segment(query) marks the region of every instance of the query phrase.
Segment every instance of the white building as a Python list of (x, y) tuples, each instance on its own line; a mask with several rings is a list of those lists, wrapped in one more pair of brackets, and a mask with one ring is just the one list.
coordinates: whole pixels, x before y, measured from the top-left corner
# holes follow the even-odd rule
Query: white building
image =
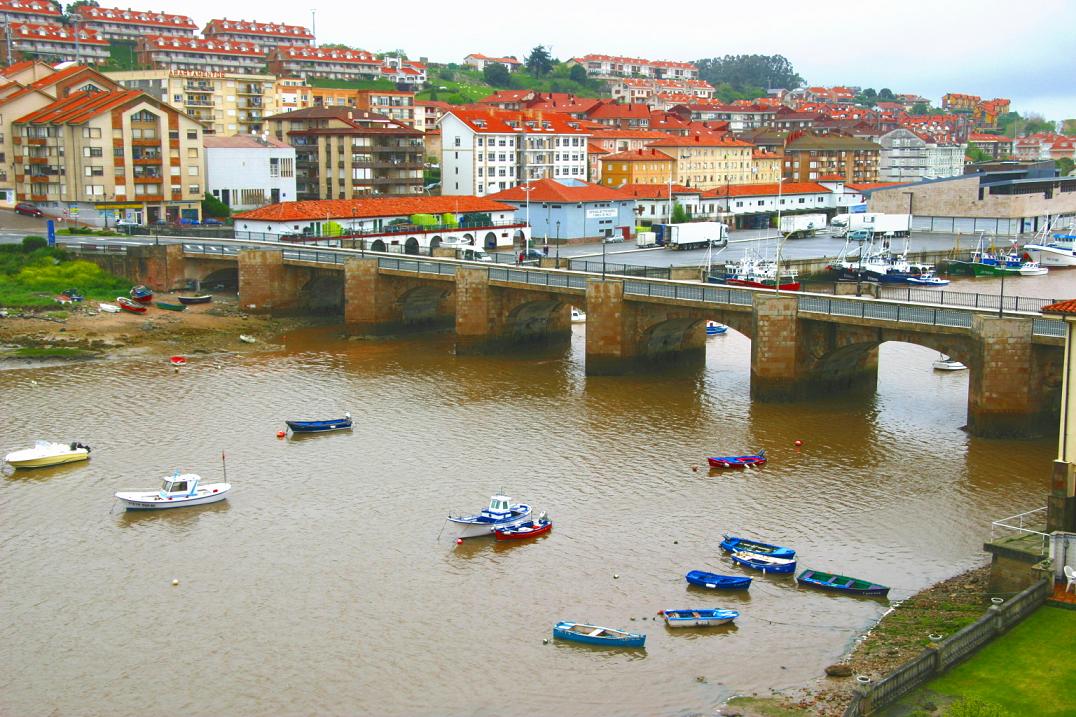
[(296, 195), (295, 161), (296, 150), (288, 144), (270, 137), (249, 135), (239, 135), (227, 137), (204, 135), (207, 191), (235, 211), (242, 211), (280, 202), (295, 201)]
[(546, 178), (586, 180), (587, 175), (587, 146), (591, 131), (584, 128), (582, 122), (562, 113), (519, 112), (493, 109), (483, 110), (451, 109), (438, 122), (442, 135), (442, 194), (484, 196), (504, 190), (526, 181)]
[(935, 179), (962, 175), (964, 171), (967, 144), (943, 144), (927, 143), (926, 148), (926, 168), (923, 179)]
[(490, 57), (477, 53), (468, 54), (464, 59), (464, 64), (481, 71), (488, 65), (493, 64), (501, 64), (509, 73), (519, 69), (523, 65), (520, 61), (513, 57)]
[(917, 182), (925, 176), (927, 169), (927, 142), (920, 136), (904, 128), (897, 128), (878, 137), (876, 141), (881, 145), (879, 164), (879, 180), (885, 182)]
[(696, 66), (688, 62), (658, 61), (636, 58), (595, 54), (590, 54), (569, 60), (568, 65), (573, 66), (577, 64), (583, 66), (589, 76), (602, 78), (619, 77), (642, 77), (647, 78), (689, 80), (698, 79), (699, 74)]

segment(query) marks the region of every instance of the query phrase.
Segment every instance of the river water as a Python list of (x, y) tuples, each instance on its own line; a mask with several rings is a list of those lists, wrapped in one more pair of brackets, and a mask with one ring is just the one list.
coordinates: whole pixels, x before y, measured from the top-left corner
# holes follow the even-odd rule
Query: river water
[[(540, 712), (562, 715), (706, 715), (732, 694), (794, 688), (816, 677), (886, 610), (887, 602), (833, 596), (798, 588), (792, 578), (757, 575), (748, 594), (718, 594), (687, 587), (682, 575), (693, 568), (743, 575), (717, 548), (723, 530), (797, 547), (802, 567), (838, 571), (891, 585), (896, 600), (981, 562), (991, 520), (1042, 506), (1055, 441), (986, 441), (964, 433), (967, 374), (932, 372), (933, 351), (903, 343), (882, 346), (877, 392), (796, 405), (753, 405), (749, 399), (750, 341), (735, 332), (709, 339), (705, 367), (646, 376), (587, 378), (583, 370), (584, 328), (575, 325), (570, 347), (494, 357), (454, 356), (450, 334), (372, 341), (346, 341), (332, 328), (291, 333), (278, 351), (196, 358), (177, 374), (161, 359), (133, 358), (0, 373), (0, 449), (7, 453), (40, 437), (87, 442), (94, 448), (90, 463), (4, 475), (0, 487), (0, 653), (0, 715), (511, 715)], [(551, 515), (555, 530), (536, 542), (505, 546), (483, 538), (458, 545), (441, 532), (447, 513), (479, 511), (501, 489)], [(175, 468), (220, 480), (222, 450), (234, 494), (223, 504), (153, 514), (123, 513), (114, 507), (113, 491), (152, 489)], [(544, 641), (561, 618), (646, 632), (646, 651), (615, 652)], [(735, 626), (709, 631), (671, 631), (653, 619), (658, 609), (731, 607), (743, 613)], [(353, 432), (278, 440), (284, 418), (331, 418), (349, 409), (356, 418)], [(746, 473), (707, 473), (705, 455), (768, 449), (769, 465)]]

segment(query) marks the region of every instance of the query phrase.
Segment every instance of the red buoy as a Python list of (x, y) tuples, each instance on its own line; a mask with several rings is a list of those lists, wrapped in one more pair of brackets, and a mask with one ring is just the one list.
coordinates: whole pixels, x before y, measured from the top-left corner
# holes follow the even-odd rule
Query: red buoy
[(794, 441), (794, 446), (798, 448), (802, 446), (803, 445), (803, 441), (798, 439)]
[(457, 538), (456, 543), (457, 545), (461, 545), (463, 543), (463, 539), (461, 538)]
[(281, 430), (276, 433), (277, 438), (283, 438), (286, 436), (286, 432), (282, 430)]

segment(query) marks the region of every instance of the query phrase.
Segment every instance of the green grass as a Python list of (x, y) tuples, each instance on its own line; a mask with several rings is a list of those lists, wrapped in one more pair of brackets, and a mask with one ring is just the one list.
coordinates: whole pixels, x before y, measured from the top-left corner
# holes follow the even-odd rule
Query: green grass
[(520, 70), (512, 73), (510, 86), (499, 88), (489, 85), (484, 79), (483, 72), (466, 69), (445, 69), (433, 71), (427, 84), (431, 87), (418, 93), (417, 98), (421, 100), (435, 99), (454, 104), (465, 104), (475, 102), (499, 90), (516, 90), (525, 89), (540, 92), (562, 92), (588, 97), (609, 96), (609, 92), (604, 83), (598, 82), (584, 84), (571, 81), (567, 76), (568, 69), (562, 65), (549, 75), (540, 78), (529, 75), (526, 71)]
[(61, 228), (55, 232), (58, 235), (97, 236), (104, 236), (108, 237), (117, 236), (122, 236), (124, 235), (105, 229), (94, 229), (87, 227)]
[(996, 639), (973, 657), (927, 685), (926, 690), (944, 695), (967, 698), (998, 706), (1014, 715), (1035, 715), (1039, 717), (1070, 717), (1076, 713), (1076, 664), (1072, 650), (1076, 644), (1076, 612), (1045, 605), (1006, 634)]
[(386, 90), (392, 90), (396, 89), (396, 85), (392, 82), (388, 80), (342, 80), (322, 78), (309, 78), (307, 81), (310, 86), (317, 87), (335, 89)]
[(811, 713), (790, 704), (782, 698), (756, 697), (735, 697), (728, 702), (728, 707), (747, 711), (751, 714), (762, 715), (766, 717), (802, 717)]
[(95, 355), (94, 353), (83, 349), (64, 347), (22, 347), (11, 352), (11, 355), (18, 358), (34, 358), (38, 359), (53, 358), (57, 358), (72, 359), (89, 357)]
[(55, 306), (54, 297), (60, 292), (70, 288), (78, 289), (89, 299), (111, 299), (130, 288), (130, 282), (107, 273), (91, 262), (71, 259), (62, 249), (44, 248), (27, 253), (18, 245), (0, 245), (0, 306), (29, 308)]

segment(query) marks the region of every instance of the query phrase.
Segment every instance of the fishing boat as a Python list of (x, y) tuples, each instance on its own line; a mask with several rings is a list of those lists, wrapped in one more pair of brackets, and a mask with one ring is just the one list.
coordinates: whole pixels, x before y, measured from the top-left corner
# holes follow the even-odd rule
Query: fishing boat
[(117, 297), (116, 302), (121, 310), (137, 314), (145, 314), (147, 310), (147, 307), (132, 300), (125, 297)]
[(719, 546), (726, 552), (746, 552), (769, 556), (782, 559), (792, 559), (797, 552), (793, 549), (738, 537), (723, 533), (723, 539)]
[(950, 281), (936, 276), (932, 273), (928, 272), (920, 275), (909, 276), (906, 281), (911, 284), (923, 286), (933, 286), (937, 287), (949, 285)]
[(586, 323), (586, 314), (581, 310), (573, 306), (571, 309), (570, 320), (571, 318), (571, 323)]
[(707, 458), (707, 462), (711, 467), (720, 468), (743, 468), (748, 467), (761, 466), (766, 463), (765, 450), (761, 450), (755, 454), (728, 456), (715, 456)]
[(796, 566), (796, 559), (784, 559), (755, 553), (738, 551), (730, 553), (730, 558), (739, 565), (767, 573), (785, 574), (795, 572)]
[(301, 421), (285, 420), (288, 429), (295, 433), (312, 433), (325, 432), (337, 430), (346, 430), (352, 428), (352, 418), (350, 413), (346, 412), (343, 418), (329, 420), (307, 421)]
[(646, 635), (605, 627), (562, 621), (556, 624), (553, 629), (553, 638), (561, 639), (580, 643), (622, 648), (644, 648)]
[[(764, 258), (756, 252), (750, 251), (736, 263), (726, 267), (726, 275), (723, 282), (730, 285), (745, 286), (759, 288), (774, 289), (777, 282), (778, 269), (776, 261)], [(780, 290), (787, 291), (799, 291), (802, 285), (797, 281), (795, 272), (790, 270), (781, 272), (780, 283)]]
[(143, 304), (147, 304), (153, 300), (153, 292), (147, 287), (143, 285), (137, 285), (130, 290), (130, 297), (135, 301)]
[(710, 589), (725, 589), (729, 590), (744, 589), (748, 589), (752, 581), (752, 578), (739, 576), (730, 576), (715, 574), (703, 571), (694, 570), (686, 573), (685, 578), (689, 584)]
[(79, 290), (72, 288), (71, 289), (67, 289), (60, 292), (60, 296), (65, 297), (72, 302), (82, 302), (85, 297)]
[(157, 308), (170, 311), (180, 312), (186, 310), (186, 305), (180, 304), (175, 304), (158, 301), (154, 302), (154, 303)]
[(121, 502), (127, 510), (158, 510), (183, 507), (213, 503), (225, 499), (232, 486), (228, 483), (201, 484), (201, 477), (195, 474), (180, 474), (177, 469), (174, 474), (163, 478), (160, 490), (153, 492), (118, 492), (114, 494)]
[(40, 468), (87, 460), (90, 456), (91, 448), (78, 442), (64, 443), (57, 443), (41, 440), (37, 440), (33, 448), (20, 450), (5, 455), (5, 461), (15, 468)]
[(962, 363), (951, 358), (943, 354), (939, 354), (939, 358), (932, 362), (932, 366), (935, 370), (946, 371), (955, 371), (966, 370), (967, 366)]
[(543, 514), (539, 515), (538, 519), (525, 522), (514, 527), (499, 528), (494, 530), (495, 540), (500, 541), (521, 540), (534, 538), (550, 532), (552, 528), (552, 522)]
[(1038, 262), (1030, 261), (1021, 262), (1017, 270), (1020, 276), (1037, 276), (1046, 275), (1049, 271), (1047, 267), (1041, 266)]
[(698, 627), (709, 627), (718, 626), (730, 623), (741, 615), (738, 611), (727, 609), (694, 608), (696, 609), (681, 609), (663, 610), (659, 613), (663, 616), (667, 626), (671, 628)]
[(105, 303), (99, 303), (98, 306), (101, 311), (108, 313), (118, 313), (121, 311), (121, 307), (115, 304)]
[(531, 521), (531, 507), (526, 504), (514, 504), (509, 496), (502, 495), (493, 495), (490, 500), (488, 507), (479, 513), (473, 515), (449, 516), (447, 522), (453, 527), (456, 538), (469, 538), (493, 536), (496, 530), (516, 527)]
[(195, 296), (181, 296), (177, 297), (179, 302), (185, 305), (189, 305), (210, 303), (212, 300), (212, 295), (197, 295)]
[(170, 357), (169, 362), (174, 366), (183, 366), (187, 365), (188, 361), (186, 357), (177, 355)]
[(1045, 226), (1036, 240), (1024, 246), (1024, 250), (1028, 255), (1030, 260), (1038, 263), (1044, 267), (1069, 267), (1076, 266), (1076, 253), (1074, 249), (1076, 245), (1076, 228), (1072, 227), (1065, 231), (1058, 231), (1050, 226)]
[(707, 321), (705, 329), (707, 336), (724, 335), (728, 330), (728, 326), (714, 321)]
[(845, 576), (826, 573), (819, 571), (807, 569), (800, 573), (796, 579), (799, 584), (847, 594), (867, 596), (887, 596), (890, 589), (889, 587), (868, 581)]

